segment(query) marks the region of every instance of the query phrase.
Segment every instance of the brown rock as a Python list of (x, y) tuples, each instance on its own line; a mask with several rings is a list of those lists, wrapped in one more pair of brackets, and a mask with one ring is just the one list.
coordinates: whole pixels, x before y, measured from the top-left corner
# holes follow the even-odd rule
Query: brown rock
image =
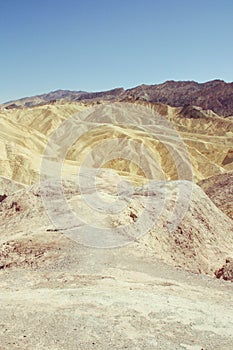
[(225, 280), (228, 280), (233, 282), (233, 258), (229, 257), (227, 258), (226, 259), (226, 263), (220, 269), (216, 270), (215, 274), (216, 278), (220, 279), (221, 278)]

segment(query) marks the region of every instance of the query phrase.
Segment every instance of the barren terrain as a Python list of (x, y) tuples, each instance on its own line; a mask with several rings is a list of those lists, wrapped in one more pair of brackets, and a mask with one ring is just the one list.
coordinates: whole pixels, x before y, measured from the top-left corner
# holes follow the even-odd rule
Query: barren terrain
[(146, 102), (105, 104), (89, 107), (80, 102), (60, 101), (40, 106), (8, 109), (0, 112), (0, 143), (1, 147), (0, 208), (1, 233), (0, 266), (1, 305), (0, 310), (0, 350), (31, 349), (93, 349), (232, 350), (233, 307), (232, 284), (233, 278), (232, 163), (231, 157), (232, 147), (233, 125), (231, 118), (224, 118), (211, 111), (206, 111), (196, 107), (174, 107)]

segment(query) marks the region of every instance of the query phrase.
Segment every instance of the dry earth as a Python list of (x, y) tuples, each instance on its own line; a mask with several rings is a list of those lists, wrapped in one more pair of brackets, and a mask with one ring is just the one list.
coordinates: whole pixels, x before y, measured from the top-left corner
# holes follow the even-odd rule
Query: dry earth
[[(183, 195), (189, 188), (190, 184), (183, 182), (155, 182), (150, 194), (154, 206), (148, 213), (148, 220), (154, 220), (154, 226), (140, 238), (131, 237), (132, 242), (124, 247), (112, 249), (100, 249), (88, 248), (69, 238), (66, 219), (62, 207), (56, 216), (63, 216), (64, 226), (58, 230), (52, 225), (44, 211), (41, 194), (51, 187), (44, 184), (43, 189), (33, 186), (8, 195), (1, 203), (1, 260), (0, 264), (1, 304), (1, 320), (0, 329), (1, 349), (171, 349), (232, 349), (233, 306), (232, 283), (213, 279), (214, 273), (221, 266), (232, 251), (233, 238), (232, 221), (214, 205), (198, 186), (194, 185), (189, 209), (179, 226), (174, 232), (168, 233), (165, 223), (180, 189)], [(126, 193), (120, 200), (129, 204), (117, 217), (101, 216), (100, 225), (113, 226), (133, 222), (135, 218), (140, 218), (140, 208), (148, 194), (144, 187), (136, 187), (133, 193)], [(82, 217), (85, 227), (89, 226), (90, 218), (98, 224), (98, 214), (94, 209), (91, 215), (85, 208), (83, 195), (73, 179), (67, 179), (64, 183), (64, 191), (68, 201), (79, 215), (82, 207)], [(97, 187), (104, 197), (109, 196), (116, 199), (113, 182), (120, 179), (111, 171), (105, 170), (98, 178)], [(167, 200), (163, 212), (158, 218), (156, 208), (165, 192)], [(52, 202), (56, 197), (56, 187), (53, 183), (53, 190), (46, 192)], [(95, 195), (95, 188), (85, 188), (89, 196)], [(83, 239), (76, 231), (75, 239)]]
[[(135, 113), (122, 116), (121, 109), (117, 103), (113, 106), (114, 114), (109, 112), (109, 105), (99, 106), (103, 119), (99, 120), (99, 113), (86, 114), (87, 108), (79, 103), (61, 103), (25, 109), (2, 111), (0, 135), (1, 150), (0, 207), (1, 234), (0, 267), (0, 350), (23, 349), (57, 349), (94, 349), (231, 350), (233, 341), (233, 310), (232, 283), (223, 279), (231, 279), (233, 251), (233, 224), (221, 194), (223, 183), (227, 185), (222, 191), (230, 203), (231, 196), (231, 174), (217, 176), (200, 183), (207, 194), (197, 185), (187, 179), (189, 174), (179, 181), (175, 165), (187, 160), (183, 145), (177, 136), (176, 129), (181, 134), (187, 147), (194, 170), (194, 180), (200, 180), (213, 175), (225, 173), (231, 169), (232, 125), (231, 118), (224, 119), (213, 113), (194, 108), (190, 109), (174, 108), (160, 104), (153, 106), (145, 103), (146, 112), (142, 116), (142, 107), (139, 103), (127, 108)], [(53, 130), (78, 112), (73, 125), (66, 124), (58, 139), (67, 147), (78, 125), (83, 137), (69, 149), (63, 172), (63, 190), (66, 200), (61, 197), (55, 162), (48, 158), (49, 169), (43, 168), (50, 177), (42, 182), (40, 187), (37, 183), (42, 153)], [(100, 140), (124, 139), (120, 145), (131, 155), (128, 163), (122, 160), (112, 161), (106, 157), (106, 146), (94, 152)], [(56, 161), (62, 157), (62, 147), (51, 141), (49, 151)], [(168, 151), (171, 144), (179, 146), (181, 157), (174, 161)], [(136, 155), (141, 150), (145, 162), (140, 163)], [(99, 166), (98, 153), (104, 160), (103, 167)], [(153, 125), (153, 135), (148, 131), (147, 124)], [(174, 128), (170, 129), (165, 121), (172, 121)], [(149, 174), (154, 181), (148, 183), (145, 178)], [(116, 158), (116, 153), (113, 146), (110, 153)], [(45, 210), (45, 206), (53, 220), (53, 225)], [(152, 119), (148, 120), (148, 111), (152, 111)], [(77, 216), (71, 217), (68, 208)], [(152, 159), (157, 160), (152, 167)], [(79, 183), (76, 175), (79, 171)]]
[(66, 250), (64, 243), (62, 252), (58, 258), (45, 263), (38, 257), (38, 267), (28, 268), (22, 267), (8, 269), (0, 272), (1, 298), (1, 318), (0, 329), (1, 349), (99, 349), (180, 349), (199, 350), (203, 349), (232, 350), (233, 309), (232, 286), (226, 282), (184, 272), (150, 260), (146, 257), (134, 257), (134, 250), (88, 250), (73, 245)]

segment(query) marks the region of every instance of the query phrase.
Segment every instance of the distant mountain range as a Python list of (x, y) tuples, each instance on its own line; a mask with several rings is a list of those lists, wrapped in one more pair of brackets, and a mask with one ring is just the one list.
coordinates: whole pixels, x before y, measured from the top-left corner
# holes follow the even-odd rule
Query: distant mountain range
[(155, 103), (159, 102), (165, 104), (175, 107), (188, 106), (197, 106), (203, 109), (209, 109), (221, 116), (228, 117), (233, 115), (233, 83), (227, 83), (221, 80), (214, 80), (204, 83), (199, 83), (192, 81), (168, 81), (162, 84), (150, 85), (141, 85), (131, 89), (116, 88), (112, 90), (99, 92), (72, 91), (66, 90), (58, 90), (46, 94), (25, 98), (18, 100), (5, 103), (1, 106), (7, 109), (25, 107), (31, 107), (51, 103), (62, 100), (69, 101), (74, 101), (87, 103), (100, 103), (106, 101), (112, 102), (117, 101), (134, 101), (141, 100)]

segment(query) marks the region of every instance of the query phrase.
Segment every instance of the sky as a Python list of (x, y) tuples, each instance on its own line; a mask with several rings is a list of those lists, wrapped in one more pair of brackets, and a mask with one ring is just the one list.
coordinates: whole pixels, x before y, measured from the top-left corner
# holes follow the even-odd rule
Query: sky
[(157, 84), (169, 80), (194, 80), (200, 82), (216, 79), (221, 79), (229, 82), (233, 81), (233, 0), (81, 0), (0, 0), (0, 103), (19, 98), (61, 89), (91, 91), (100, 91), (120, 87), (128, 88), (143, 84)]

